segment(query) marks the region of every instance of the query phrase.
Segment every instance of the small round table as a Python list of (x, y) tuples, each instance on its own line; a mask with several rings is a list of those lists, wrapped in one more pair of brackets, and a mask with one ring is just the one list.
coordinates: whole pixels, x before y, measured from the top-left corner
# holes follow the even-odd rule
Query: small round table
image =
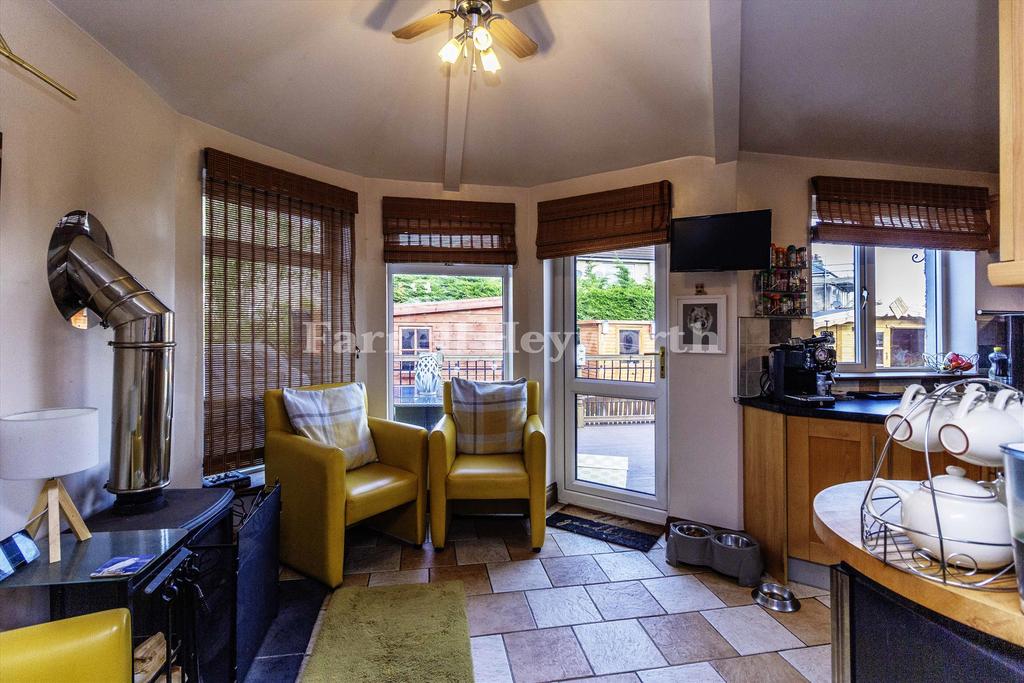
[[(824, 544), (844, 562), (862, 574), (907, 599), (948, 618), (1008, 642), (1024, 646), (1024, 618), (1017, 592), (995, 592), (958, 588), (926, 580), (886, 565), (861, 546), (860, 507), (869, 482), (860, 481), (840, 484), (824, 489), (815, 497), (813, 505), (813, 526)], [(917, 487), (917, 482), (895, 482), (907, 488)]]

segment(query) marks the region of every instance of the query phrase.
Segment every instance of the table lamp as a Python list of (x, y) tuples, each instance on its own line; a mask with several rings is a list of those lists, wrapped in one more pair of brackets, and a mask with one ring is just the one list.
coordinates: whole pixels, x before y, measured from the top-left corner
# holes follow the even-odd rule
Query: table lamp
[(0, 418), (0, 479), (17, 480), (47, 479), (32, 510), (26, 529), (33, 538), (42, 521), (42, 515), (46, 511), (49, 539), (50, 563), (60, 561), (60, 512), (64, 513), (76, 538), (80, 541), (90, 538), (91, 534), (59, 477), (88, 469), (98, 464), (98, 409), (87, 408), (61, 408), (17, 413)]

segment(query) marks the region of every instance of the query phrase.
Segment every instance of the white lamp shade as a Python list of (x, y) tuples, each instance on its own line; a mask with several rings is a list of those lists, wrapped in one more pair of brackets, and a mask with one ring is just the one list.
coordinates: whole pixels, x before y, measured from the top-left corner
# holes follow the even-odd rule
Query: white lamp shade
[(18, 413), (0, 418), (0, 479), (24, 480), (56, 477), (85, 470), (99, 464), (99, 421), (97, 408), (61, 408)]

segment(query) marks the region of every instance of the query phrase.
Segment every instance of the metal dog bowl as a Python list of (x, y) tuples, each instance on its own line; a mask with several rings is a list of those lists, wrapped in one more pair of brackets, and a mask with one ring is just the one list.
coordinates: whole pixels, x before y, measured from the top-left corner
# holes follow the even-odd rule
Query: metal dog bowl
[(755, 602), (765, 608), (780, 612), (794, 612), (800, 610), (800, 602), (791, 590), (779, 584), (767, 582), (761, 584), (752, 591), (751, 595)]
[(696, 524), (678, 523), (673, 525), (673, 529), (683, 536), (694, 538), (707, 538), (710, 534), (710, 530), (706, 527)]
[(702, 566), (709, 564), (711, 560), (710, 539), (714, 532), (712, 528), (699, 524), (684, 522), (674, 522), (670, 526), (666, 551), (666, 562), (673, 565), (678, 563)]
[(751, 547), (755, 545), (752, 540), (742, 535), (728, 532), (723, 532), (714, 535), (714, 540), (718, 543), (729, 548), (734, 548), (739, 549)]

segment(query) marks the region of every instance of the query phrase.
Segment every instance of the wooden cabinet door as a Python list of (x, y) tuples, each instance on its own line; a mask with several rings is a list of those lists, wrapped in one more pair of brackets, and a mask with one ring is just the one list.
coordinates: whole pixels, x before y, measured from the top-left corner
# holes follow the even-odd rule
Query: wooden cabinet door
[(863, 423), (827, 419), (787, 417), (787, 480), (788, 548), (790, 556), (818, 563), (831, 564), (839, 561), (821, 542), (813, 528), (813, 498), (822, 490), (836, 484), (871, 478), (874, 462), (870, 425)]
[(743, 413), (744, 530), (756, 538), (761, 546), (766, 571), (778, 580), (787, 581), (786, 559), (787, 551), (786, 473), (785, 416), (779, 413), (745, 406)]
[(1000, 98), (1000, 189), (999, 193), (1000, 227), (999, 262), (988, 265), (989, 282), (997, 286), (1024, 286), (1024, 139), (1024, 44), (1024, 3), (1014, 0), (1001, 0), (999, 8), (999, 76)]

